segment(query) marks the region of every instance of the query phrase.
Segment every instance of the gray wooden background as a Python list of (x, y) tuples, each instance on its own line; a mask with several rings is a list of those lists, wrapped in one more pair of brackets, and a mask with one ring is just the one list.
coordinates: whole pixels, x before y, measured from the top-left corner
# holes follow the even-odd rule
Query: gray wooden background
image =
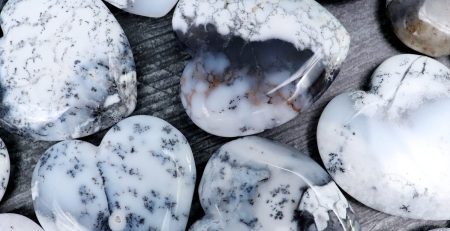
[[(143, 114), (157, 116), (168, 121), (184, 133), (192, 147), (197, 165), (198, 181), (201, 176), (205, 165), (211, 153), (221, 145), (230, 140), (207, 134), (194, 125), (183, 110), (179, 96), (179, 79), (185, 64), (190, 57), (184, 51), (183, 45), (179, 43), (171, 29), (171, 15), (158, 19), (152, 19), (131, 15), (110, 7), (127, 34), (134, 53), (138, 74), (138, 106), (134, 114)], [(349, 55), (337, 79), (326, 93), (315, 103), (313, 107), (285, 125), (261, 134), (262, 136), (291, 145), (303, 152), (308, 153), (315, 159), (320, 162), (315, 139), (315, 131), (319, 116), (324, 107), (333, 97), (342, 92), (366, 87), (368, 81), (373, 70), (384, 60), (393, 55), (403, 53), (414, 53), (398, 40), (393, 33), (384, 12), (385, 0), (329, 0), (320, 2), (336, 16), (344, 25), (353, 37)], [(32, 172), (37, 161), (41, 154), (54, 143), (48, 142), (33, 142), (8, 133), (0, 128), (0, 136), (5, 142), (9, 150), (12, 164), (10, 182), (5, 196), (0, 204), (0, 213), (12, 212), (22, 214), (36, 220), (32, 203), (30, 189)], [(444, 221), (423, 221), (406, 219), (387, 215), (370, 209), (348, 197), (351, 201), (354, 209), (364, 230), (416, 230), (428, 230), (434, 228), (450, 226), (450, 222)], [(189, 225), (202, 216), (203, 212), (198, 202), (198, 196), (195, 194)], [(105, 132), (82, 139), (98, 145)], [(450, 60), (446, 57), (439, 60), (449, 66)]]

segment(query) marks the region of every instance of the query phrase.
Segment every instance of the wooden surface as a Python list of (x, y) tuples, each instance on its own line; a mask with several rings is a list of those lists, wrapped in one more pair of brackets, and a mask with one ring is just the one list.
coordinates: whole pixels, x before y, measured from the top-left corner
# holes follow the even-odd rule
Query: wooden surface
[[(192, 147), (197, 165), (197, 173), (199, 182), (204, 166), (212, 152), (229, 139), (212, 136), (196, 127), (190, 120), (182, 107), (179, 96), (179, 79), (186, 62), (190, 58), (184, 51), (183, 45), (179, 43), (171, 29), (171, 15), (158, 19), (151, 19), (131, 15), (112, 8), (112, 10), (127, 34), (133, 49), (137, 67), (139, 84), (138, 89), (138, 106), (134, 114), (145, 114), (159, 117), (168, 121), (184, 133)], [(352, 43), (349, 55), (337, 79), (326, 93), (316, 102), (312, 108), (288, 123), (275, 129), (268, 131), (259, 135), (291, 145), (305, 153), (309, 153), (314, 159), (320, 162), (315, 139), (315, 131), (319, 116), (325, 105), (336, 95), (342, 92), (365, 87), (373, 70), (385, 59), (396, 54), (414, 52), (401, 44), (393, 34), (389, 23), (385, 16), (385, 0), (329, 0), (320, 2), (335, 15), (344, 25), (352, 36)], [(6, 194), (0, 205), (0, 213), (10, 212), (19, 213), (35, 219), (30, 190), (32, 173), (35, 164), (42, 153), (54, 143), (48, 142), (33, 142), (0, 130), (0, 136), (6, 143), (10, 153), (12, 165), (10, 181)], [(352, 199), (348, 196), (359, 219), (363, 230), (391, 230), (395, 231), (406, 230), (428, 230), (433, 228), (450, 226), (450, 222), (444, 221), (427, 221), (413, 220), (390, 216), (370, 209)], [(203, 215), (196, 192), (194, 199), (189, 225)], [(98, 145), (105, 132), (82, 139)], [(439, 59), (449, 67), (450, 62), (448, 58)]]

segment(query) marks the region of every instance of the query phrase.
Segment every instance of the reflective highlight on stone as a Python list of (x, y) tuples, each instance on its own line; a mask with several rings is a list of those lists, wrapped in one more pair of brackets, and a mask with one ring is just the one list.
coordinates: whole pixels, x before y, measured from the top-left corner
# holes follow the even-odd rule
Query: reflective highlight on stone
[[(175, 128), (163, 120), (148, 116), (134, 116), (121, 121), (108, 132), (98, 147), (84, 141), (66, 141), (58, 143), (47, 150), (38, 163), (33, 174), (32, 196), (37, 217), (46, 231), (76, 230), (97, 231), (109, 230), (116, 231), (136, 231), (161, 230), (180, 231), (184, 230), (188, 219), (196, 178), (195, 165), (190, 147), (185, 137)], [(65, 186), (60, 187), (63, 181)]]
[(177, 0), (105, 0), (117, 7), (125, 11), (135, 14), (143, 16), (152, 17), (156, 18), (165, 16), (175, 5), (177, 2)]
[(450, 186), (441, 180), (450, 178), (450, 155), (449, 151), (450, 147), (450, 70), (436, 60), (424, 56), (410, 55), (397, 55), (382, 63), (372, 76), (371, 89), (367, 92), (359, 91), (341, 94), (331, 101), (324, 111), (320, 119), (317, 131), (317, 138), (320, 154), (328, 171), (343, 190), (364, 204), (375, 209), (389, 214), (417, 219), (436, 220), (450, 220)]
[(8, 152), (6, 147), (3, 141), (0, 138), (0, 202), (5, 192), (8, 184), (10, 173), (10, 161)]
[(1, 13), (1, 25), (5, 36), (0, 39), (0, 86), (1, 90), (0, 105), (0, 121), (3, 126), (14, 132), (40, 140), (61, 140), (86, 136), (113, 125), (133, 111), (136, 103), (136, 78), (134, 61), (128, 41), (120, 25), (102, 2), (97, 0), (8, 0)]
[(5, 231), (44, 231), (41, 227), (31, 220), (21, 215), (15, 214), (11, 214), (8, 213), (4, 214), (0, 214), (0, 230)]
[(189, 230), (194, 231), (227, 230), (292, 230), (303, 230), (307, 231), (320, 230), (359, 230), (359, 226), (348, 202), (327, 173), (316, 162), (292, 148), (258, 137), (247, 137), (224, 144), (211, 158), (205, 169), (199, 188), (199, 192), (201, 204), (206, 214), (203, 219), (196, 222)]
[(388, 14), (391, 20), (396, 34), (402, 42), (411, 48), (424, 54), (436, 57), (447, 55), (450, 55), (450, 0), (392, 0), (387, 2), (387, 8)]
[[(230, 1), (222, 0), (215, 1), (201, 0), (181, 0), (176, 7), (173, 19), (173, 27), (181, 40), (188, 46), (193, 58), (184, 71), (181, 81), (181, 98), (187, 113), (196, 125), (208, 132), (220, 136), (232, 137), (255, 134), (285, 123), (312, 104), (327, 88), (334, 79), (348, 52), (350, 40), (347, 32), (337, 19), (316, 2), (311, 0)], [(306, 62), (313, 57), (319, 57), (320, 62), (310, 68), (298, 82), (294, 81), (273, 93), (267, 94), (297, 73)]]

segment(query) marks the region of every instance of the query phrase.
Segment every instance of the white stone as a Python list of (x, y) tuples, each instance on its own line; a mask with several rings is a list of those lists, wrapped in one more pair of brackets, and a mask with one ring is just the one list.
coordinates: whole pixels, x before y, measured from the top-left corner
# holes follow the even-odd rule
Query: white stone
[(123, 30), (103, 2), (96, 0), (9, 0), (1, 11), (1, 26), (5, 35), (0, 40), (0, 87), (2, 92), (0, 106), (0, 123), (11, 131), (40, 140), (61, 140), (86, 136), (111, 126), (134, 110), (136, 102), (136, 73), (131, 49)]
[(10, 161), (8, 152), (6, 147), (3, 141), (0, 138), (0, 202), (5, 192), (8, 184), (10, 173)]
[(175, 128), (163, 120), (149, 116), (134, 116), (121, 121), (108, 132), (98, 147), (84, 141), (66, 141), (58, 143), (47, 150), (38, 163), (34, 172), (32, 182), (32, 195), (36, 213), (40, 222), (46, 231), (60, 231), (68, 230), (93, 231), (108, 230), (119, 231), (162, 230), (179, 231), (184, 230), (188, 219), (196, 178), (195, 165), (190, 147), (185, 137)]
[(199, 188), (200, 202), (206, 214), (204, 218), (196, 222), (189, 230), (193, 231), (226, 230), (292, 230), (359, 230), (359, 226), (348, 202), (327, 173), (316, 162), (292, 148), (258, 137), (247, 137), (226, 143), (211, 157), (205, 169)]
[(389, 214), (411, 218), (433, 220), (450, 220), (450, 187), (444, 180), (450, 177), (450, 122), (450, 70), (439, 62), (425, 56), (409, 55), (398, 55), (387, 60), (380, 65), (372, 76), (371, 89), (367, 92), (359, 91), (341, 94), (331, 101), (325, 109), (320, 119), (317, 131), (317, 140), (320, 153), (327, 170), (343, 190), (364, 204), (375, 209)]
[(155, 18), (164, 16), (174, 7), (178, 0), (106, 0), (106, 1), (123, 10), (131, 13), (143, 16), (151, 17)]
[[(248, 0), (227, 1), (223, 0), (181, 0), (174, 11), (173, 27), (182, 41), (190, 48), (193, 59), (186, 67), (181, 80), (181, 99), (187, 113), (196, 125), (208, 132), (220, 136), (231, 137), (255, 134), (285, 123), (297, 116), (299, 112), (307, 109), (328, 87), (336, 76), (348, 52), (350, 41), (348, 33), (338, 20), (314, 0), (270, 0), (266, 1)], [(293, 82), (272, 94), (267, 93), (297, 72), (300, 68), (314, 53), (319, 58), (317, 74), (310, 79), (302, 78), (303, 83), (299, 96), (291, 100), (297, 85)]]
[(21, 215), (5, 213), (6, 214), (0, 214), (0, 230), (3, 231), (44, 231), (41, 227), (31, 220)]

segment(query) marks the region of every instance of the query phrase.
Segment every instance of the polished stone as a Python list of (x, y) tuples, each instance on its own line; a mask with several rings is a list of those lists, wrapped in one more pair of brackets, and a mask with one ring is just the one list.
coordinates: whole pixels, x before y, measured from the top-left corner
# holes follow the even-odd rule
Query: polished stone
[(431, 220), (450, 220), (450, 187), (445, 181), (450, 175), (450, 152), (450, 71), (447, 67), (435, 60), (424, 56), (412, 55), (397, 55), (383, 62), (373, 73), (370, 90), (345, 93), (338, 96), (331, 101), (322, 113), (317, 130), (317, 140), (320, 153), (327, 170), (343, 190), (364, 204), (375, 209), (389, 214), (411, 218)]
[(39, 140), (61, 140), (86, 136), (111, 126), (134, 110), (136, 102), (136, 75), (132, 52), (124, 32), (114, 17), (102, 2), (97, 0), (9, 0), (1, 11), (1, 24), (4, 35), (0, 40), (0, 86), (1, 90), (0, 123), (9, 130)]
[(359, 226), (348, 202), (327, 173), (316, 162), (292, 148), (258, 137), (247, 137), (226, 143), (211, 157), (205, 169), (199, 188), (201, 204), (206, 214), (203, 219), (196, 222), (189, 230), (193, 231), (226, 230), (292, 230), (303, 230), (308, 231), (319, 230), (359, 230)]
[(44, 231), (42, 228), (31, 220), (21, 215), (5, 213), (6, 214), (0, 214), (0, 230), (3, 231)]
[(36, 214), (45, 231), (73, 230), (100, 231), (106, 230), (119, 231), (131, 231), (166, 230), (181, 231), (185, 229), (190, 209), (196, 178), (195, 165), (190, 147), (185, 137), (175, 128), (163, 120), (149, 116), (134, 116), (121, 121), (107, 133), (98, 147), (83, 141), (64, 141), (56, 144), (46, 151), (37, 164), (33, 175), (32, 186), (32, 195)]
[(6, 147), (3, 141), (0, 138), (0, 202), (6, 190), (9, 181), (10, 171), (10, 161), (8, 152)]
[(392, 22), (394, 30), (401, 41), (411, 48), (424, 54), (437, 57), (439, 56), (450, 55), (450, 0), (391, 0), (387, 2), (387, 8), (388, 14)]
[(131, 13), (143, 16), (151, 17), (155, 18), (162, 17), (168, 13), (174, 7), (178, 0), (106, 0), (106, 1), (123, 10)]
[[(186, 67), (181, 80), (181, 99), (187, 113), (195, 124), (209, 133), (220, 136), (231, 137), (255, 134), (283, 124), (297, 116), (299, 112), (306, 110), (328, 87), (336, 76), (348, 52), (350, 40), (347, 32), (337, 19), (314, 0), (229, 1), (223, 0), (212, 1), (202, 0), (181, 0), (174, 11), (173, 28), (177, 32), (178, 38), (188, 46), (193, 59)], [(270, 92), (292, 77), (300, 78), (298, 82), (293, 81), (277, 90)], [(305, 72), (302, 68), (309, 62), (314, 63)]]

